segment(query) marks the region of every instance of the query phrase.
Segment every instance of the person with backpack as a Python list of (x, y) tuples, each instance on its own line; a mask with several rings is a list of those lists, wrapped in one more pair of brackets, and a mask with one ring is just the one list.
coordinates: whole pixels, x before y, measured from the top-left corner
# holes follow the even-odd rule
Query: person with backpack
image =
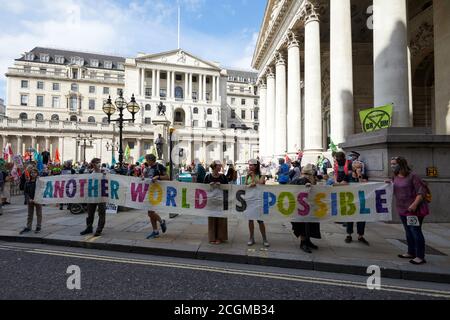
[[(165, 166), (157, 162), (156, 155), (150, 154), (145, 157), (147, 164), (145, 168), (142, 173), (142, 179), (151, 179), (152, 183), (156, 183), (159, 181), (170, 180), (166, 170)], [(158, 238), (160, 234), (157, 225), (158, 221), (160, 223), (161, 231), (166, 234), (167, 228), (166, 221), (161, 219), (161, 218), (154, 210), (149, 210), (148, 214), (153, 230), (154, 231), (145, 238), (150, 239)]]
[(427, 185), (417, 175), (413, 173), (408, 164), (406, 159), (402, 157), (395, 157), (391, 159), (391, 169), (394, 175), (392, 180), (385, 182), (392, 183), (394, 188), (393, 192), (396, 202), (396, 208), (405, 230), (408, 247), (408, 252), (405, 254), (399, 254), (398, 257), (405, 259), (410, 259), (410, 263), (416, 265), (426, 264), (425, 255), (425, 239), (422, 230), (423, 221), (426, 216), (430, 214), (427, 199), (430, 201), (431, 194)]

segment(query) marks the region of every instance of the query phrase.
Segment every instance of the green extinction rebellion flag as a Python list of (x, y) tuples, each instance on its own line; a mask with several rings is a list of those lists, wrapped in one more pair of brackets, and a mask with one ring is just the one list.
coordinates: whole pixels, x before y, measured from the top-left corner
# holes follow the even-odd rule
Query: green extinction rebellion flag
[(382, 129), (391, 127), (392, 123), (393, 106), (394, 105), (390, 104), (385, 106), (368, 109), (360, 111), (360, 118), (363, 130), (363, 132), (371, 132)]

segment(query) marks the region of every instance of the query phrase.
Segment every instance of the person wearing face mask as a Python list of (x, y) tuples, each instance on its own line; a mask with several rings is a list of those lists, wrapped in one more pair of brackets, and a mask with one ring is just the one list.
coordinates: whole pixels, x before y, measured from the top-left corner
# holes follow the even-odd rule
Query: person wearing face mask
[[(98, 206), (98, 213), (99, 217), (97, 229), (94, 235), (96, 237), (100, 236), (102, 232), (105, 225), (106, 215), (106, 203), (93, 203), (87, 205), (88, 216), (86, 220), (87, 228), (79, 234), (81, 235), (85, 235), (93, 233), (93, 227), (95, 212)], [(101, 173), (101, 160), (98, 158), (93, 158), (89, 166), (90, 173)]]
[(394, 189), (394, 195), (396, 202), (396, 208), (400, 217), (406, 233), (406, 238), (408, 246), (408, 252), (405, 254), (399, 254), (398, 257), (405, 259), (410, 259), (410, 263), (417, 265), (426, 263), (425, 256), (425, 240), (422, 231), (423, 219), (430, 214), (428, 205), (425, 199), (427, 193), (427, 189), (421, 179), (413, 173), (408, 164), (406, 159), (402, 157), (395, 157), (391, 159), (391, 169), (394, 175), (392, 180), (386, 181), (388, 183), (393, 183)]
[(29, 233), (32, 229), (32, 225), (34, 214), (34, 209), (36, 209), (37, 223), (35, 233), (41, 233), (42, 217), (42, 205), (35, 202), (34, 200), (36, 188), (36, 182), (39, 172), (34, 166), (29, 172), (30, 178), (25, 184), (24, 193), (28, 199), (28, 211), (27, 226), (19, 234)]

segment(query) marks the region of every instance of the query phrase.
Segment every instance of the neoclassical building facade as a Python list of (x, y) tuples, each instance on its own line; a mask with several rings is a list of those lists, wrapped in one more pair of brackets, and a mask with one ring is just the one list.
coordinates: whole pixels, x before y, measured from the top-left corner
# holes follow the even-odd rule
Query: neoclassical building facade
[(327, 149), (331, 139), (336, 145), (346, 142), (351, 135), (361, 133), (359, 110), (394, 103), (393, 128), (427, 128), (435, 135), (450, 135), (450, 95), (449, 91), (450, 77), (449, 64), (444, 61), (450, 54), (449, 28), (450, 6), (449, 1), (435, 0), (298, 0), (269, 0), (252, 61), (253, 68), (259, 71), (260, 100), (261, 110), (260, 136), (261, 156), (269, 158), (295, 152), (301, 148), (310, 159)]
[[(228, 71), (221, 68), (219, 64), (203, 60), (180, 49), (157, 54), (139, 54), (135, 59), (36, 47), (16, 60), (13, 66), (7, 70), (7, 100), (6, 117), (0, 120), (0, 132), (3, 146), (10, 143), (14, 152), (23, 154), (31, 147), (41, 151), (48, 150), (54, 157), (57, 147), (63, 160), (79, 161), (97, 156), (107, 163), (111, 163), (113, 155), (118, 158), (117, 151), (107, 146), (116, 146), (118, 139), (118, 124), (108, 124), (107, 118), (101, 109), (105, 101), (110, 95), (114, 102), (121, 91), (128, 102), (133, 94), (141, 107), (134, 124), (126, 122), (124, 130), (124, 146), (128, 145), (131, 150), (130, 162), (135, 161), (150, 150), (157, 136), (153, 122), (157, 116), (157, 106), (162, 102), (166, 107), (166, 117), (174, 129), (174, 160), (180, 164), (190, 164), (195, 158), (206, 163), (215, 159), (243, 162), (258, 155), (258, 135), (252, 122), (247, 128), (226, 126), (228, 117), (227, 92)], [(77, 135), (93, 135), (84, 148), (84, 141), (77, 142)]]

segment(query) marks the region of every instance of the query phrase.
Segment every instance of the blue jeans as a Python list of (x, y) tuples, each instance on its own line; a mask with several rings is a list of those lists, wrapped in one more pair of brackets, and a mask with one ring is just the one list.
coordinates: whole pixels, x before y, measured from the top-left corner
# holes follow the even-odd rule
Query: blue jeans
[[(361, 236), (363, 236), (364, 235), (366, 222), (357, 222), (357, 234)], [(354, 231), (354, 223), (352, 222), (347, 222), (347, 234), (352, 235)]]
[(400, 216), (402, 222), (405, 229), (406, 234), (406, 238), (408, 246), (408, 254), (414, 257), (419, 258), (423, 260), (425, 257), (425, 240), (422, 231), (422, 226), (424, 217), (419, 217), (420, 226), (407, 226), (407, 216)]

